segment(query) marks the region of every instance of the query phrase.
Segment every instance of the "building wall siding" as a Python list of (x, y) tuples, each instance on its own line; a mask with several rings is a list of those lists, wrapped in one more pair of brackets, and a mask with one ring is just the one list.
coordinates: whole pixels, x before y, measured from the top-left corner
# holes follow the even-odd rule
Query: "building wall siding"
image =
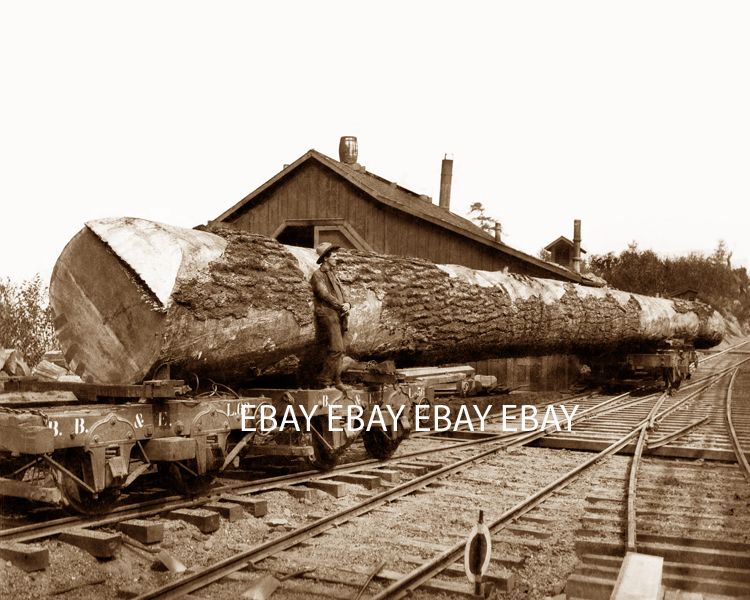
[(512, 272), (541, 277), (553, 277), (549, 272), (511, 256), (502, 254), (482, 244), (372, 200), (363, 191), (316, 162), (310, 161), (257, 197), (250, 207), (239, 213), (231, 222), (241, 229), (271, 236), (287, 219), (319, 219), (336, 218), (345, 219), (377, 252), (417, 257), (444, 264), (460, 264), (471, 268), (492, 271), (507, 268)]

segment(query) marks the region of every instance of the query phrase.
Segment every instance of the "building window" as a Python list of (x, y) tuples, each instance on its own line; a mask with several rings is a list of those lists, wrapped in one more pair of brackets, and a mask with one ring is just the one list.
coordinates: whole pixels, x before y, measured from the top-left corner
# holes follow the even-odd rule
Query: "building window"
[(281, 243), (286, 245), (313, 248), (315, 244), (315, 229), (314, 225), (288, 225), (277, 235), (276, 239)]

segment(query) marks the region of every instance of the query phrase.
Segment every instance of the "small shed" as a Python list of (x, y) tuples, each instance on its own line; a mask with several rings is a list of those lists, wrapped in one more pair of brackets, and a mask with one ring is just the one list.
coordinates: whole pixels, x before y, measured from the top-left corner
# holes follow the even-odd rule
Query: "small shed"
[(683, 299), (685, 300), (696, 301), (699, 291), (693, 288), (689, 287), (680, 288), (669, 293), (667, 297)]
[[(551, 261), (557, 264), (570, 269), (574, 269), (573, 259), (575, 255), (575, 245), (573, 241), (564, 236), (560, 236), (543, 249), (551, 253)], [(582, 254), (587, 252), (581, 247), (580, 251)]]

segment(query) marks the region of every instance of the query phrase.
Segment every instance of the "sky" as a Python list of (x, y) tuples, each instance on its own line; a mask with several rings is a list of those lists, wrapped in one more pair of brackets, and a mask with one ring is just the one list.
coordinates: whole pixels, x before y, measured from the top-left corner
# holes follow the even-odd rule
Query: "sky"
[(663, 255), (713, 251), (720, 239), (726, 240), (734, 265), (750, 266), (750, 238), (747, 234), (750, 181), (750, 3), (678, 1), (508, 2), (161, 2), (3, 2), (0, 7), (0, 276), (19, 281), (40, 274), (46, 281), (62, 248), (87, 220), (110, 216), (133, 216), (191, 227), (213, 219), (311, 148), (336, 158), (340, 136), (355, 135), (359, 143), (359, 161), (370, 171), (438, 201), (441, 158), (447, 153), (454, 161), (451, 209), (463, 217), (475, 201), (502, 223), (505, 243), (533, 254), (560, 235), (572, 236), (573, 219), (582, 219), (583, 247), (590, 253), (620, 252), (634, 241)]

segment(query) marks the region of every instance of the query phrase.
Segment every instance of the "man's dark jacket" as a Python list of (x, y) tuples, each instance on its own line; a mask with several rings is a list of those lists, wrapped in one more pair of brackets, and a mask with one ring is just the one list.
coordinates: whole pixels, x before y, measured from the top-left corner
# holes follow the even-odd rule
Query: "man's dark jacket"
[(346, 301), (343, 289), (337, 277), (328, 266), (324, 265), (312, 274), (310, 281), (315, 297), (315, 314), (319, 324), (320, 333), (326, 337), (325, 343), (327, 343), (329, 350), (336, 352), (345, 352), (343, 334), (346, 330), (346, 319), (342, 312), (343, 306)]

